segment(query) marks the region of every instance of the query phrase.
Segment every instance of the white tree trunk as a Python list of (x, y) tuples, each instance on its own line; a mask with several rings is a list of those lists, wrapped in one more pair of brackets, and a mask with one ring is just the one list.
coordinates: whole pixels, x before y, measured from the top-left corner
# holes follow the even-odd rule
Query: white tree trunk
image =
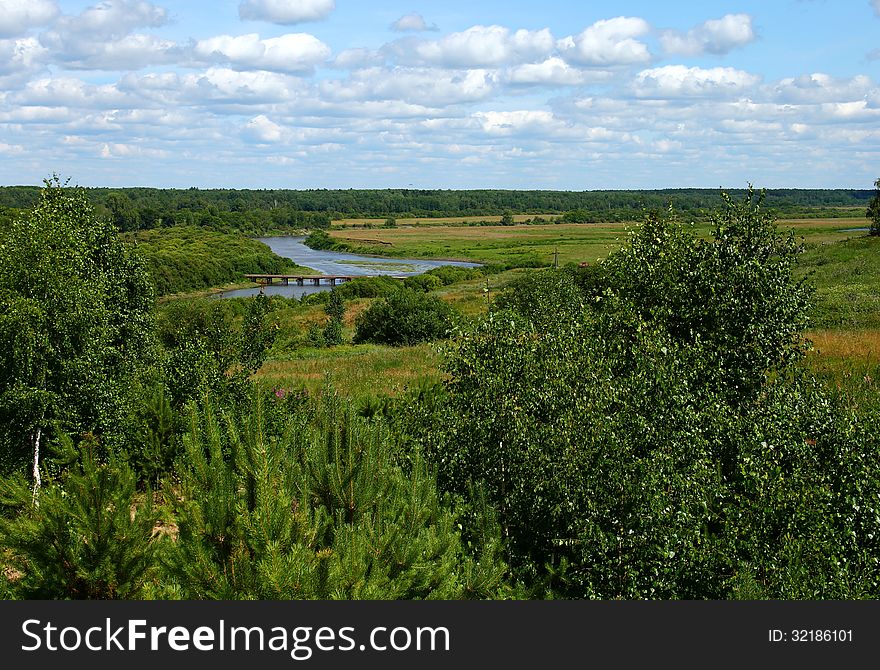
[(41, 480), (39, 464), (40, 452), (41, 428), (37, 427), (34, 434), (33, 451), (33, 501), (35, 505), (38, 505), (38, 495), (41, 485)]

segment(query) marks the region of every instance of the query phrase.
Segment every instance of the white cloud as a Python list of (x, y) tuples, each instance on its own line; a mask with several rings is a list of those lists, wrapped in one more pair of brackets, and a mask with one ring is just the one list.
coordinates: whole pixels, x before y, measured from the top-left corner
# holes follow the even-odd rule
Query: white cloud
[(880, 0), (870, 0), (869, 4), (871, 5), (874, 11), (877, 16), (880, 16)]
[(70, 68), (115, 70), (138, 69), (152, 64), (167, 63), (177, 58), (180, 50), (173, 41), (146, 34), (129, 34), (136, 28), (151, 28), (165, 25), (169, 19), (166, 10), (149, 2), (134, 0), (108, 0), (88, 8), (78, 15), (61, 17), (53, 24), (52, 29), (40, 35), (40, 42), (51, 50), (53, 58)]
[(635, 39), (643, 36), (650, 32), (650, 25), (643, 19), (635, 17), (618, 17), (610, 19), (597, 21), (575, 37), (569, 36), (559, 41), (558, 47), (568, 61), (591, 66), (612, 66), (647, 62), (652, 58), (646, 44)]
[(16, 155), (24, 153), (24, 148), (19, 145), (11, 145), (0, 141), (0, 154)]
[(707, 69), (677, 65), (670, 65), (641, 71), (635, 76), (634, 93), (640, 97), (678, 98), (683, 97), (705, 97), (739, 95), (758, 84), (761, 78), (756, 75), (732, 68), (723, 68), (719, 67)]
[[(246, 105), (288, 101), (296, 98), (297, 94), (302, 88), (296, 79), (280, 74), (263, 71), (246, 72), (225, 68), (211, 68), (203, 73), (187, 75), (181, 78), (182, 95), (185, 101), (198, 104), (213, 102), (232, 103), (240, 105)], [(178, 93), (171, 90), (172, 95)]]
[(395, 68), (391, 70), (380, 68), (370, 68), (355, 72), (349, 79), (341, 81), (333, 80), (321, 82), (320, 91), (330, 99), (335, 101), (358, 100), (396, 100), (423, 105), (436, 105), (443, 106), (486, 99), (496, 92), (499, 78), (493, 70), (475, 69), (460, 71), (437, 70), (424, 68)]
[(380, 52), (364, 48), (351, 48), (340, 52), (333, 60), (333, 66), (340, 69), (349, 70), (354, 70), (369, 67), (379, 66), (385, 63), (385, 56)]
[(139, 145), (122, 143), (104, 143), (100, 151), (100, 156), (105, 159), (118, 158), (143, 157), (157, 159), (169, 158), (172, 154), (168, 151), (144, 147)]
[(398, 32), (416, 32), (437, 30), (437, 27), (433, 25), (429, 26), (421, 15), (416, 13), (411, 13), (401, 17), (391, 25), (391, 30)]
[(559, 57), (552, 57), (540, 63), (530, 63), (517, 66), (510, 71), (509, 79), (511, 83), (518, 84), (559, 86), (580, 85), (590, 82), (600, 81), (607, 78), (611, 75), (606, 72), (595, 72), (587, 73), (571, 66)]
[(134, 103), (133, 99), (113, 85), (90, 85), (75, 77), (42, 78), (29, 82), (23, 90), (14, 94), (14, 99), (18, 104), (26, 106), (66, 107), (97, 109), (131, 107)]
[(686, 34), (676, 31), (666, 31), (661, 34), (661, 44), (667, 53), (689, 56), (701, 55), (707, 53), (719, 55), (725, 54), (738, 47), (744, 46), (754, 41), (755, 36), (752, 24), (752, 17), (747, 14), (728, 14), (721, 18), (709, 20), (690, 30)]
[(285, 138), (286, 133), (283, 127), (273, 122), (264, 115), (261, 114), (249, 120), (242, 130), (242, 136), (245, 140), (263, 144), (282, 142)]
[(252, 68), (282, 72), (306, 72), (325, 60), (332, 54), (330, 48), (311, 34), (303, 33), (293, 33), (263, 40), (256, 34), (237, 36), (222, 35), (197, 42), (193, 50), (196, 58), (211, 62), (228, 63), (238, 69)]
[(513, 33), (505, 27), (494, 25), (486, 26), (478, 25), (461, 32), (446, 35), (440, 39), (418, 43), (415, 47), (415, 52), (424, 62), (445, 67), (478, 67), (497, 66), (514, 62), (520, 62), (551, 54), (554, 44), (553, 36), (548, 29), (530, 31), (522, 29)]
[(35, 38), (29, 37), (12, 40), (0, 40), (0, 83), (6, 88), (12, 88), (16, 82), (20, 84), (26, 82), (30, 76), (44, 68), (47, 57), (47, 51)]
[(245, 20), (259, 20), (284, 25), (291, 25), (299, 23), (320, 20), (328, 16), (335, 8), (335, 0), (246, 0), (239, 5), (239, 16)]
[(16, 37), (24, 34), (28, 29), (49, 24), (58, 15), (59, 11), (57, 4), (54, 0), (0, 0), (0, 38), (7, 37)]
[(128, 34), (134, 29), (140, 27), (158, 27), (167, 23), (168, 19), (167, 11), (163, 8), (141, 0), (105, 0), (75, 16), (63, 16), (53, 25), (52, 34), (54, 39), (62, 39), (66, 36), (77, 38), (99, 39), (118, 38)]
[(514, 111), (492, 111), (475, 113), (474, 118), (478, 120), (484, 132), (495, 135), (507, 135), (525, 132), (538, 132), (547, 130), (556, 124), (556, 120), (551, 112), (540, 110), (516, 110)]
[(782, 79), (772, 88), (772, 94), (775, 100), (783, 103), (804, 104), (862, 100), (878, 93), (878, 88), (868, 76), (858, 75), (850, 79), (838, 79), (823, 73), (813, 73), (808, 75)]

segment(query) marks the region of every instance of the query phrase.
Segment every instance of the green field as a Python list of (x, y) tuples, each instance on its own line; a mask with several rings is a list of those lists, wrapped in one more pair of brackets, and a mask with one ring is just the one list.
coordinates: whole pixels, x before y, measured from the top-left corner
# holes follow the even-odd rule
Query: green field
[[(400, 226), (392, 229), (343, 228), (331, 230), (331, 237), (356, 252), (399, 257), (433, 257), (515, 265), (551, 265), (557, 252), (560, 264), (571, 262), (595, 262), (623, 244), (638, 222), (623, 223), (568, 224), (499, 226), (425, 225)], [(781, 228), (791, 230), (809, 246), (866, 236), (864, 232), (851, 230), (863, 225), (862, 220), (820, 219), (798, 219), (778, 222)], [(708, 233), (708, 224), (695, 224), (700, 233)]]

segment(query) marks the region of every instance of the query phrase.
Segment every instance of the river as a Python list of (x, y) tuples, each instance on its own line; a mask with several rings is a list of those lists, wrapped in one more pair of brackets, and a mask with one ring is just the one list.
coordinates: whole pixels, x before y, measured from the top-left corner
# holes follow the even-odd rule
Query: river
[[(304, 244), (304, 237), (270, 237), (258, 239), (278, 255), (290, 259), (296, 263), (313, 269), (318, 273), (332, 275), (376, 276), (380, 275), (411, 276), (423, 273), (431, 269), (447, 265), (462, 267), (479, 267), (477, 263), (457, 261), (391, 258), (364, 256), (339, 252), (311, 249)], [(302, 297), (302, 295), (332, 289), (329, 285), (314, 286), (310, 285), (302, 286), (277, 284), (263, 287), (264, 294)], [(260, 293), (260, 287), (255, 287), (224, 292), (215, 296), (225, 298), (254, 296)]]

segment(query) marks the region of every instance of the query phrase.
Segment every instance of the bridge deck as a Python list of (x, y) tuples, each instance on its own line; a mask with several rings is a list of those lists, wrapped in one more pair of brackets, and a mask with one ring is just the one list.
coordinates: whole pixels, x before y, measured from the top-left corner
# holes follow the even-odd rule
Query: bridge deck
[[(272, 284), (277, 279), (284, 285), (289, 285), (290, 280), (294, 280), (299, 285), (303, 285), (307, 282), (317, 286), (321, 284), (322, 280), (332, 285), (355, 279), (364, 275), (313, 275), (291, 274), (245, 274), (244, 277), (254, 282), (265, 284)], [(401, 280), (407, 278), (402, 276), (390, 276), (392, 278)]]

